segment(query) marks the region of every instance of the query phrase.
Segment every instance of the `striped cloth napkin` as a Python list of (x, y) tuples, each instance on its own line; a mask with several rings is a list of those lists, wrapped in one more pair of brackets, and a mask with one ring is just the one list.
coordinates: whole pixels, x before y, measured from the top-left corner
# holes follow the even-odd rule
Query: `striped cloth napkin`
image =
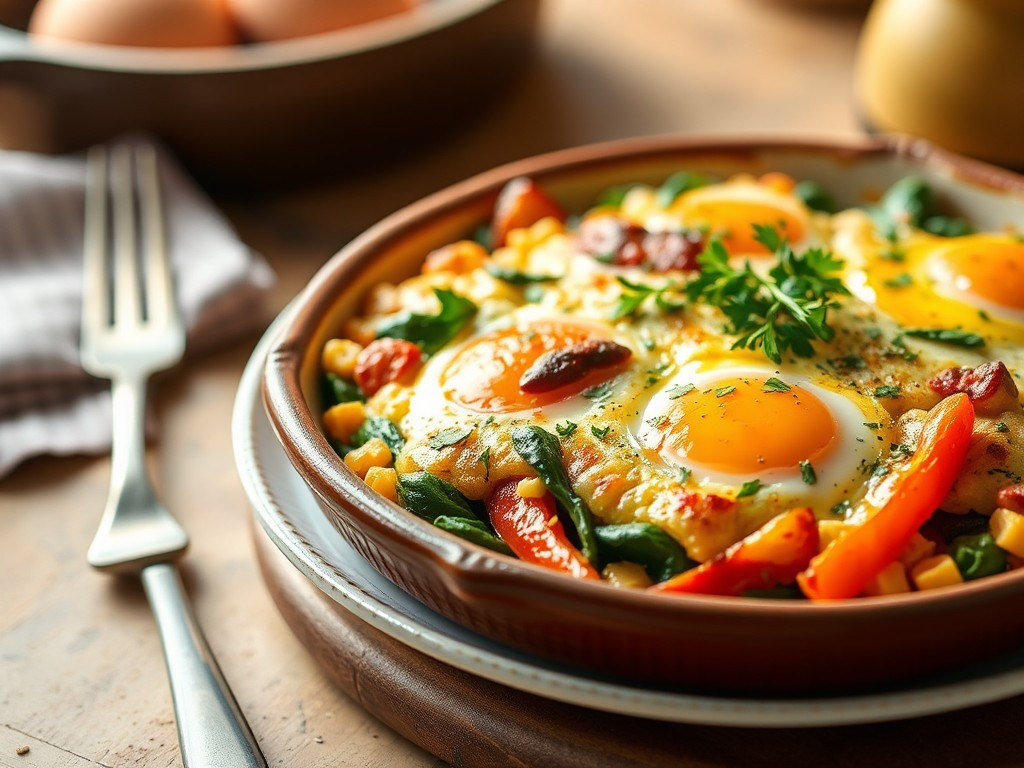
[[(0, 150), (0, 478), (30, 455), (100, 453), (109, 450), (111, 437), (110, 399), (107, 382), (90, 378), (81, 368), (78, 360), (82, 275), (85, 161), (82, 155), (55, 157)], [(179, 304), (188, 328), (188, 354), (217, 346), (266, 324), (261, 301), (274, 276), (264, 261), (239, 241), (231, 227), (164, 149), (157, 146), (170, 257), (176, 280)], [(143, 136), (131, 136), (119, 143), (152, 142)]]

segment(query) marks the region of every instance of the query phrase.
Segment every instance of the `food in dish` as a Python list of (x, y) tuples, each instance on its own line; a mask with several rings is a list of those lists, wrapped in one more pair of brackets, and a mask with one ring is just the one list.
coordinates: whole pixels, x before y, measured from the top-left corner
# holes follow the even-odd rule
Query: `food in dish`
[(1023, 368), (1024, 292), (1019, 290), (1021, 241), (1007, 233), (974, 234), (966, 221), (940, 213), (928, 187), (916, 178), (903, 179), (874, 203), (838, 212), (824, 189), (779, 173), (714, 180), (682, 171), (657, 188), (639, 184), (610, 191), (579, 217), (571, 217), (530, 179), (512, 180), (499, 197), (487, 235), (426, 253), (421, 275), (372, 289), (363, 309), (323, 351), (328, 401), (323, 425), (348, 466), (375, 489), (443, 529), (489, 548), (575, 576), (663, 593), (834, 599), (932, 589), (1016, 568), (1024, 551), (1024, 424), (1017, 380)]

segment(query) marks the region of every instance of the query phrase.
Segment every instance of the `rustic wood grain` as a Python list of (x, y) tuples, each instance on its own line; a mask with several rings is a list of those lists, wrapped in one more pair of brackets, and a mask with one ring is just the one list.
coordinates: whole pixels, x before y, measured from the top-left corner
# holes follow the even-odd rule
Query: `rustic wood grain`
[[(472, 173), (524, 155), (597, 140), (662, 133), (854, 135), (858, 128), (848, 94), (858, 16), (802, 12), (765, 0), (547, 0), (539, 56), (499, 106), (479, 116), (468, 103), (466, 129), (394, 167), (261, 198), (218, 199), (248, 243), (265, 254), (280, 276), (270, 306), (277, 311), (337, 248), (375, 220), (406, 203)], [(83, 558), (105, 498), (110, 466), (106, 458), (39, 458), (26, 463), (0, 484), (0, 726), (0, 766), (179, 766), (176, 737), (157, 636), (138, 586), (89, 571)], [(161, 384), (155, 396), (162, 437), (150, 456), (165, 499), (190, 532), (194, 544), (185, 561), (187, 582), (201, 623), (272, 766), (433, 766), (436, 759), (375, 719), (337, 689), (288, 629), (261, 582), (247, 529), (248, 512), (231, 456), (228, 419), (237, 381), (255, 338), (217, 354), (184, 364)], [(690, 757), (695, 765), (735, 765), (734, 735), (696, 745)], [(31, 748), (23, 757), (14, 753), (23, 743)], [(785, 751), (786, 738), (771, 746)]]

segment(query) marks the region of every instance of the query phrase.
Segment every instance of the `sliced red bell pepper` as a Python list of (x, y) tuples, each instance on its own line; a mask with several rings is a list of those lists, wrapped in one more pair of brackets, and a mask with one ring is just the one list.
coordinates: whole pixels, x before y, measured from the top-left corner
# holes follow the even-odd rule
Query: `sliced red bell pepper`
[(410, 341), (394, 338), (381, 338), (373, 341), (358, 353), (353, 378), (365, 396), (371, 396), (387, 383), (408, 379), (415, 373), (420, 364), (422, 356), (420, 348)]
[(496, 248), (505, 245), (508, 233), (514, 229), (528, 227), (545, 217), (553, 217), (561, 221), (565, 220), (567, 213), (553, 200), (531, 179), (524, 177), (519, 177), (508, 182), (498, 196), (492, 220), (492, 245)]
[(737, 596), (748, 590), (765, 589), (792, 582), (818, 551), (819, 543), (817, 524), (812, 511), (808, 508), (796, 508), (779, 515), (760, 529), (704, 563), (650, 588), (654, 592)]
[(487, 508), (492, 525), (498, 534), (520, 559), (567, 573), (577, 578), (598, 579), (599, 575), (583, 555), (568, 539), (563, 526), (558, 518), (555, 499), (549, 492), (538, 498), (525, 498), (518, 495), (516, 487), (522, 478), (514, 477), (498, 483), (487, 502)]
[(915, 452), (907, 465), (891, 474), (888, 497), (873, 509), (867, 510), (868, 516), (864, 523), (851, 529), (815, 558), (805, 572), (798, 577), (798, 582), (805, 595), (813, 599), (835, 599), (856, 597), (881, 570), (900, 556), (914, 534), (932, 515), (952, 488), (964, 461), (973, 431), (974, 408), (967, 395), (960, 393), (943, 399), (928, 413)]

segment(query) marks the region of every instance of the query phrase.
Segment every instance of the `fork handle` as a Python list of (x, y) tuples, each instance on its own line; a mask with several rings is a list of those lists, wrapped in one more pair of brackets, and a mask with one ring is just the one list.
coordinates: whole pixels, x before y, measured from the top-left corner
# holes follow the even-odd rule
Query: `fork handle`
[(170, 683), (184, 768), (267, 768), (267, 763), (204, 638), (188, 603), (177, 568), (172, 563), (159, 563), (142, 569), (141, 578), (158, 626)]

